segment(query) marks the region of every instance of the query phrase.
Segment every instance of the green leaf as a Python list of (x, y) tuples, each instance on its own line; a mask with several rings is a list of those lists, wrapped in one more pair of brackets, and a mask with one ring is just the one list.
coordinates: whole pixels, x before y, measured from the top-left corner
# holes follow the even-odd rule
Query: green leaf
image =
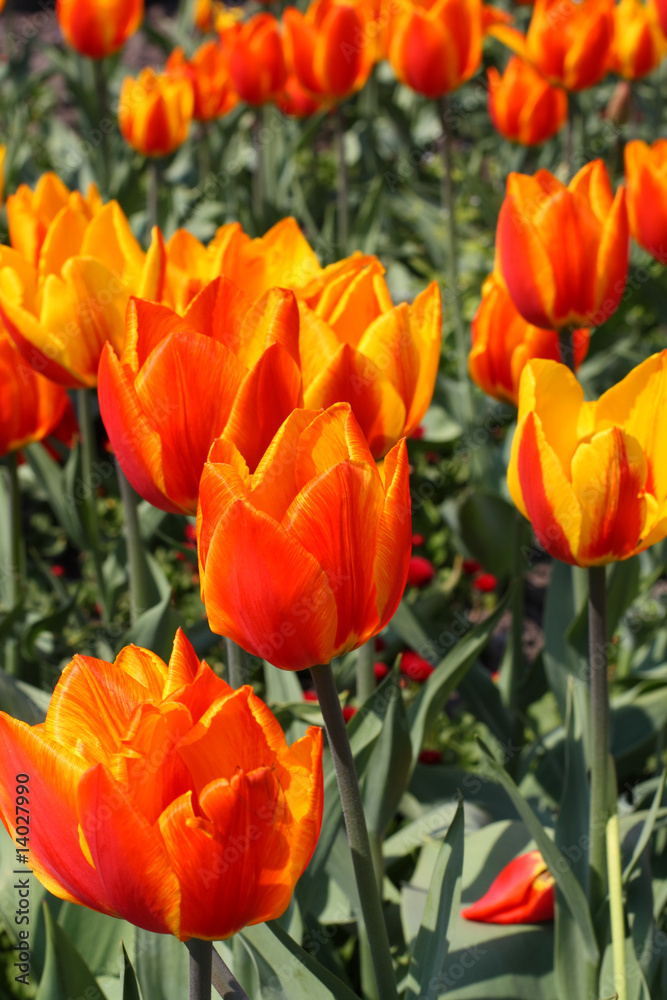
[(51, 695), (24, 682), (18, 681), (0, 668), (0, 709), (15, 718), (32, 725), (43, 722)]
[(49, 614), (31, 622), (23, 631), (20, 638), (22, 655), (27, 659), (34, 662), (40, 659), (40, 653), (35, 644), (43, 632), (59, 633), (63, 630), (75, 607), (77, 598), (76, 592), (64, 605)]
[(116, 976), (118, 967), (118, 950), (122, 939), (126, 940), (133, 932), (131, 925), (124, 921), (89, 909), (65, 900), (58, 913), (58, 923), (72, 941), (76, 943), (77, 950), (95, 976)]
[(630, 860), (623, 871), (622, 880), (624, 885), (626, 884), (650, 840), (660, 807), (667, 777), (667, 768), (664, 768), (662, 773), (659, 784), (649, 811), (643, 824), (641, 832), (634, 849), (633, 854)]
[(556, 698), (561, 717), (565, 718), (567, 707), (567, 695), (568, 677), (573, 675), (576, 683), (585, 684), (580, 678), (580, 661), (575, 651), (568, 641), (568, 632), (577, 612), (574, 591), (573, 568), (569, 565), (556, 560), (552, 565), (552, 573), (545, 604), (544, 621), (545, 645), (543, 661), (550, 686)]
[(171, 590), (162, 597), (158, 604), (141, 614), (127, 633), (122, 637), (120, 645), (124, 646), (132, 643), (143, 648), (150, 649), (167, 661), (171, 653), (175, 629), (170, 628), (171, 610)]
[(580, 884), (560, 850), (548, 834), (533, 811), (503, 767), (499, 765), (484, 742), (480, 739), (479, 744), (487, 756), (500, 784), (504, 787), (534, 840), (562, 892), (565, 901), (578, 925), (582, 943), (590, 962), (597, 962), (599, 953), (587, 900)]
[(98, 983), (87, 965), (66, 933), (54, 919), (48, 907), (45, 903), (42, 908), (46, 929), (46, 957), (44, 969), (36, 996), (37, 1000), (70, 1000), (74, 997), (104, 997)]
[(463, 864), (463, 838), (464, 830), (462, 801), (460, 798), (457, 810), (439, 853), (427, 898), (423, 919), (417, 935), (410, 961), (405, 999), (422, 998), (426, 1000), (435, 1000), (439, 993), (439, 982), (448, 955), (451, 935), (450, 922), (453, 910), (457, 918), (460, 901)]
[(364, 808), (369, 829), (381, 841), (395, 813), (401, 798), (408, 785), (412, 769), (412, 752), (409, 723), (400, 687), (397, 683), (393, 689), (394, 695), (389, 702), (383, 725), (369, 762), (367, 776), (363, 789)]
[(276, 921), (245, 928), (240, 934), (251, 951), (259, 972), (262, 998), (269, 1000), (356, 1000), (356, 995), (330, 971), (324, 967), (293, 941)]
[(41, 444), (33, 444), (24, 449), (24, 454), (39, 485), (46, 494), (50, 505), (56, 518), (72, 543), (80, 550), (85, 550), (86, 542), (80, 515), (81, 501), (77, 499), (76, 490), (68, 489), (64, 475), (73, 468), (76, 462), (77, 447), (72, 450), (64, 472)]
[(121, 942), (120, 951), (120, 977), (122, 992), (122, 1000), (143, 1000), (142, 995), (136, 975), (123, 944)]
[(486, 570), (502, 578), (510, 572), (512, 556), (512, 547), (509, 543), (515, 533), (516, 513), (515, 507), (498, 494), (482, 490), (477, 490), (465, 497), (459, 509), (459, 522), (462, 540), (471, 554), (480, 561)]
[(134, 966), (138, 982), (143, 996), (155, 1000), (184, 1000), (188, 995), (189, 973), (189, 956), (186, 947), (174, 937), (138, 929), (135, 933), (135, 953)]
[[(608, 641), (612, 639), (623, 616), (637, 596), (640, 588), (640, 558), (636, 556), (632, 558), (614, 563), (607, 571), (607, 603), (606, 628)], [(585, 601), (568, 631), (568, 641), (582, 658), (588, 660), (588, 605)]]

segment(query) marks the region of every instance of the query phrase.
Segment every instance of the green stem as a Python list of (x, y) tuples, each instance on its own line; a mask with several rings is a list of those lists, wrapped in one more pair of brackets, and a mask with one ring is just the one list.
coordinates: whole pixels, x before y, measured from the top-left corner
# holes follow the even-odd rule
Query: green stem
[(215, 948), (212, 949), (212, 984), (221, 997), (225, 998), (225, 1000), (249, 1000), (248, 996), (221, 957)]
[(384, 1000), (397, 1000), (397, 991), (390, 946), (374, 869), (371, 849), (356, 770), (339, 698), (330, 664), (313, 666), (311, 670), (333, 760), (358, 890), (363, 919), (370, 946), (379, 996)]
[(348, 240), (349, 218), (349, 194), (348, 175), (345, 151), (345, 121), (340, 105), (336, 110), (335, 120), (336, 124), (336, 140), (338, 161), (337, 184), (337, 220), (338, 258), (345, 256)]
[(618, 814), (615, 811), (608, 821), (606, 832), (606, 839), (611, 925), (612, 946), (614, 967), (614, 986), (617, 1000), (627, 1000), (625, 944), (625, 923), (623, 903), (621, 858)]
[[(7, 603), (10, 612), (23, 598), (24, 584), (23, 568), (25, 563), (23, 549), (24, 543), (22, 530), (21, 501), (18, 477), (18, 455), (16, 451), (7, 455), (5, 465), (10, 512), (7, 528), (9, 536), (7, 548), (10, 558), (7, 575)], [(10, 675), (17, 676), (20, 671), (19, 641), (11, 635), (5, 642), (5, 669)]]
[(249, 674), (247, 652), (232, 640), (226, 637), (227, 662), (228, 672), (228, 682), (232, 688), (237, 689), (247, 683)]
[(142, 613), (159, 602), (160, 596), (149, 569), (140, 531), (137, 506), (137, 495), (118, 464), (117, 472), (125, 523), (125, 529), (129, 569), (131, 619), (134, 623)]
[(356, 678), (357, 680), (357, 698), (360, 705), (364, 703), (373, 693), (375, 689), (375, 674), (374, 670), (375, 660), (375, 644), (374, 639), (371, 639), (357, 650)]
[(108, 599), (102, 567), (102, 555), (100, 549), (100, 536), (97, 506), (97, 494), (93, 484), (96, 480), (93, 470), (96, 454), (93, 420), (91, 410), (91, 395), (94, 390), (80, 389), (77, 393), (77, 413), (81, 436), (82, 476), (85, 497), (87, 542), (92, 557), (103, 621), (108, 623), (109, 617)]
[(442, 205), (447, 221), (448, 248), (447, 261), (449, 290), (453, 313), (458, 375), (462, 391), (466, 423), (470, 422), (473, 414), (472, 399), (468, 371), (468, 348), (461, 304), (461, 290), (459, 286), (458, 263), (458, 244), (455, 217), (455, 203), (452, 174), (452, 134), (448, 111), (447, 96), (442, 96), (437, 103), (442, 131), (440, 143), (443, 168), (441, 195)]
[(110, 193), (110, 183), (111, 159), (109, 145), (109, 134), (105, 125), (112, 120), (109, 108), (109, 98), (105, 60), (96, 58), (93, 62), (93, 67), (98, 106), (99, 120), (97, 124), (92, 121), (91, 126), (101, 132), (101, 140), (98, 149), (99, 153), (98, 160), (99, 164), (98, 176), (102, 193), (108, 197)]
[(571, 327), (562, 327), (558, 332), (561, 361), (575, 374), (575, 353), (574, 346), (575, 328)]
[(257, 233), (261, 235), (264, 231), (263, 223), (264, 219), (264, 157), (261, 139), (262, 124), (261, 109), (257, 109), (256, 116), (252, 128), (256, 156), (255, 167), (252, 179), (252, 198), (253, 214)]
[(505, 702), (511, 714), (514, 728), (513, 741), (521, 741), (522, 729), (518, 709), (518, 695), (524, 672), (523, 629), (525, 608), (524, 591), (524, 563), (522, 550), (526, 521), (519, 512), (515, 510), (515, 517), (512, 542), (512, 564), (511, 568), (512, 590), (512, 622), (508, 654), (504, 658), (500, 678), (500, 689)]
[(607, 668), (606, 623), (606, 578), (604, 566), (589, 568), (589, 639), (591, 734), (590, 861), (590, 878), (591, 912), (596, 915), (606, 896), (606, 856), (605, 833), (607, 824), (609, 732), (609, 702)]
[(151, 230), (158, 225), (158, 204), (159, 182), (159, 169), (156, 161), (153, 159), (147, 162), (147, 216), (149, 235)]
[(185, 943), (190, 953), (189, 974), (189, 1000), (210, 1000), (211, 996), (212, 976), (212, 965), (213, 947), (212, 942), (194, 938)]

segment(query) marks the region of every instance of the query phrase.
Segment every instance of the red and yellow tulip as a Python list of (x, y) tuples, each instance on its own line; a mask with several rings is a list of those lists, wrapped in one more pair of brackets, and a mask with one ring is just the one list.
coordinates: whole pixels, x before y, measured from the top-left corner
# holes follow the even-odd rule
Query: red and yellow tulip
[(4, 331), (0, 330), (0, 457), (17, 450), (33, 442), (40, 441), (55, 429), (63, 417), (68, 406), (68, 396), (63, 388), (39, 374), (27, 364)]
[(611, 55), (610, 69), (629, 80), (639, 79), (651, 73), (660, 63), (667, 50), (667, 40), (661, 30), (656, 8), (653, 3), (642, 0), (621, 0), (614, 9), (615, 32)]
[(508, 178), (506, 196), (500, 211), (497, 230), (497, 265), (516, 307), (528, 323), (546, 329), (600, 325), (614, 313), (624, 291), (628, 266), (629, 240), (625, 190), (621, 186), (614, 197), (604, 162), (596, 159), (578, 172), (567, 187), (545, 169), (538, 170), (533, 176), (511, 173)]
[(667, 140), (659, 139), (650, 145), (640, 140), (629, 141), (625, 148), (625, 173), (627, 189), (627, 204), (630, 232), (636, 241), (663, 264), (667, 264)]
[(462, 916), (468, 920), (500, 924), (524, 924), (550, 921), (554, 919), (555, 882), (540, 852), (535, 850), (514, 859), (498, 875), (482, 898), (462, 911)]
[(253, 304), (226, 278), (217, 278), (196, 297), (182, 317), (163, 305), (138, 299), (132, 300), (128, 309), (126, 342), (119, 359), (110, 344), (102, 355), (99, 372), (100, 409), (109, 438), (125, 475), (138, 493), (159, 508), (174, 512), (195, 513), (200, 478), (212, 441), (224, 432), (253, 470), (282, 422), (302, 401), (298, 343), (299, 321), (293, 292), (275, 288)]
[(380, 472), (348, 404), (338, 404), (325, 411), (296, 410), (285, 420), (252, 476), (236, 446), (223, 437), (214, 443), (202, 476), (197, 521), (198, 553), (202, 594), (211, 628), (283, 669), (298, 670), (328, 661), (369, 641), (391, 619), (403, 593), (411, 550), (411, 521), (407, 450), (403, 440), (390, 451)]
[(59, 25), (66, 43), (81, 54), (94, 59), (102, 59), (118, 51), (140, 26), (144, 15), (144, 0), (57, 0), (56, 13)]
[(194, 100), (192, 116), (195, 120), (206, 122), (225, 115), (238, 103), (238, 97), (233, 87), (229, 71), (229, 53), (220, 41), (212, 41), (202, 44), (188, 61), (182, 48), (174, 49), (166, 63), (165, 72), (175, 78), (184, 77), (190, 82), (193, 89)]
[(287, 72), (279, 23), (273, 14), (262, 12), (255, 15), (245, 22), (234, 40), (230, 56), (230, 71), (233, 84), (239, 97), (250, 105), (259, 106), (279, 98), (284, 88), (287, 77)]
[[(469, 373), (474, 382), (487, 394), (512, 405), (517, 406), (521, 374), (528, 361), (537, 358), (562, 361), (558, 331), (539, 328), (527, 323), (517, 311), (508, 292), (495, 274), (491, 274), (483, 284), (482, 299), (471, 325), (472, 345), (468, 360)], [(588, 329), (578, 329), (574, 337), (574, 357), (575, 367), (579, 366), (588, 352), (590, 338)]]
[(661, 423), (667, 399), (667, 350), (650, 357), (594, 402), (584, 402), (583, 390), (567, 367), (545, 360), (530, 361), (524, 370), (520, 385), (518, 419), (508, 474), (508, 488), (517, 507), (531, 522), (540, 544), (553, 556), (571, 564), (590, 567), (628, 558), (667, 536), (667, 435)]
[(186, 140), (194, 108), (194, 91), (190, 80), (186, 75), (169, 73), (159, 74), (149, 67), (142, 70), (137, 79), (126, 77), (122, 85), (118, 109), (118, 119), (121, 133), (128, 144), (145, 156), (165, 156), (175, 151)]
[(289, 748), (278, 721), (248, 685), (234, 691), (200, 660), (179, 629), (168, 666), (151, 651), (128, 645), (112, 663), (77, 654), (60, 676), (44, 723), (32, 727), (0, 712), (0, 817), (8, 831), (15, 836), (17, 775), (28, 773), (31, 799), (39, 803), (49, 820), (30, 828), (30, 864), (42, 884), (56, 896), (129, 921), (149, 931), (174, 934), (179, 939), (225, 939), (247, 925), (274, 919), (283, 913), (315, 847), (321, 823), (323, 798), (321, 730), (314, 727)]
[(506, 138), (524, 145), (540, 144), (555, 135), (567, 120), (568, 108), (566, 91), (549, 84), (547, 80), (529, 64), (514, 56), (509, 62), (502, 76), (493, 66), (487, 70), (489, 89), (488, 105), (490, 117), (495, 128)]

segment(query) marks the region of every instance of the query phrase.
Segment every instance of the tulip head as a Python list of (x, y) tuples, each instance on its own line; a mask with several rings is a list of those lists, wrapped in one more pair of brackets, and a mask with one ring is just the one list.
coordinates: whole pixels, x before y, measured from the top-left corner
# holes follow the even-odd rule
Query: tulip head
[(39, 374), (27, 364), (6, 333), (0, 329), (0, 458), (31, 443), (41, 440), (52, 432), (61, 421), (68, 406), (68, 396), (63, 388)]
[[(558, 331), (542, 329), (527, 323), (516, 309), (508, 292), (496, 275), (492, 273), (484, 284), (482, 300), (471, 325), (472, 345), (468, 360), (469, 373), (473, 381), (487, 394), (515, 406), (518, 402), (519, 385), (522, 371), (529, 359), (542, 358), (562, 362)], [(574, 360), (577, 368), (588, 352), (590, 337), (588, 329), (579, 329), (574, 332)]]
[(194, 100), (192, 116), (197, 121), (206, 122), (225, 115), (234, 107), (238, 100), (229, 75), (228, 52), (219, 41), (213, 40), (203, 43), (188, 61), (181, 47), (173, 50), (166, 63), (165, 72), (175, 79), (186, 78), (192, 86)]
[(245, 926), (281, 916), (317, 842), (322, 814), (321, 730), (314, 727), (289, 748), (279, 723), (248, 685), (235, 691), (198, 660), (189, 642), (179, 630), (168, 666), (150, 651), (131, 646), (122, 649), (114, 664), (79, 655), (62, 672), (43, 724), (31, 727), (0, 712), (0, 817), (8, 831), (15, 836), (16, 773), (30, 774), (30, 794), (42, 805), (49, 820), (30, 830), (30, 861), (37, 878), (56, 896), (126, 920), (150, 931), (173, 934), (180, 939), (225, 939)]
[(480, 64), (484, 29), (482, 0), (439, 0), (439, 2), (413, 3), (408, 0), (401, 0), (393, 10), (389, 33), (389, 60), (399, 80), (413, 90), (430, 98), (437, 98), (456, 89), (476, 72)]
[(160, 157), (174, 152), (186, 140), (194, 108), (194, 94), (191, 80), (181, 74), (157, 74), (151, 67), (142, 70), (137, 79), (126, 77), (121, 88), (118, 111), (119, 127), (124, 139), (142, 155)]
[(639, 79), (649, 74), (658, 66), (667, 50), (667, 41), (661, 30), (656, 8), (653, 3), (642, 0), (621, 0), (614, 9), (615, 32), (611, 55), (610, 69), (629, 80)]
[(535, 850), (520, 856), (509, 863), (496, 878), (482, 898), (462, 911), (462, 916), (468, 920), (501, 924), (523, 924), (550, 921), (554, 919), (554, 880), (539, 851)]
[(253, 470), (285, 417), (302, 402), (298, 349), (298, 313), (292, 292), (275, 288), (253, 304), (227, 279), (219, 278), (205, 287), (181, 317), (163, 304), (134, 299), (128, 307), (126, 344), (119, 358), (109, 346), (102, 356), (99, 373), (99, 394), (101, 414), (114, 451), (127, 478), (140, 495), (165, 511), (195, 513), (200, 477), (213, 439), (225, 432)]
[(230, 56), (230, 71), (233, 84), (240, 99), (251, 105), (259, 106), (280, 97), (286, 82), (287, 72), (279, 24), (276, 18), (268, 12), (262, 12), (253, 16), (243, 24), (233, 43)]
[(623, 294), (628, 268), (629, 239), (624, 187), (613, 194), (605, 166), (600, 159), (583, 167), (566, 187), (547, 171), (541, 168), (533, 176), (511, 173), (508, 178), (506, 196), (499, 214), (497, 233), (497, 265), (517, 309), (528, 323), (546, 329), (600, 325), (615, 311)]
[(530, 521), (540, 544), (554, 557), (578, 566), (594, 566), (629, 558), (667, 536), (667, 434), (661, 424), (667, 397), (667, 351), (652, 356), (594, 402), (584, 402), (582, 388), (567, 367), (548, 360), (529, 361), (521, 378), (518, 418), (508, 473), (508, 486), (515, 504)]
[(488, 104), (490, 117), (495, 128), (506, 138), (524, 145), (535, 145), (546, 141), (558, 132), (567, 119), (568, 109), (566, 91), (549, 84), (547, 80), (529, 64), (514, 56), (509, 62), (502, 76), (491, 66), (487, 71), (489, 90)]
[(215, 442), (202, 475), (197, 519), (198, 549), (202, 594), (211, 628), (283, 669), (298, 670), (326, 662), (364, 644), (381, 630), (394, 613), (404, 589), (410, 553), (411, 525), (407, 453), (404, 440), (393, 448), (379, 471), (349, 406), (340, 403), (324, 411), (297, 410), (287, 417), (252, 476), (239, 450), (224, 437)]
[(51, 171), (40, 176), (34, 190), (22, 183), (14, 194), (8, 196), (6, 206), (10, 242), (11, 246), (37, 267), (42, 246), (48, 228), (62, 209), (68, 207), (90, 219), (102, 209), (102, 202), (96, 186), (91, 184), (85, 197), (78, 191), (72, 191)]
[(144, 15), (144, 0), (57, 0), (56, 13), (59, 25), (66, 43), (82, 55), (95, 59), (102, 59), (118, 51), (140, 26)]
[(667, 264), (667, 240), (665, 236), (667, 229), (667, 140), (658, 139), (651, 146), (640, 140), (634, 140), (627, 143), (625, 149), (625, 172), (627, 188), (627, 201), (630, 232), (636, 241), (663, 264)]

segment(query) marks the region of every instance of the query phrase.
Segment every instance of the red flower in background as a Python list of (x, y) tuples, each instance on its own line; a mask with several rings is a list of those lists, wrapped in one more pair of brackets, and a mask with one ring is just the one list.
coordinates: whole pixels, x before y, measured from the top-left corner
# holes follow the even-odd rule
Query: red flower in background
[(462, 916), (469, 920), (502, 924), (519, 924), (549, 921), (554, 919), (554, 880), (538, 849), (512, 860), (500, 873), (482, 898), (462, 912)]

